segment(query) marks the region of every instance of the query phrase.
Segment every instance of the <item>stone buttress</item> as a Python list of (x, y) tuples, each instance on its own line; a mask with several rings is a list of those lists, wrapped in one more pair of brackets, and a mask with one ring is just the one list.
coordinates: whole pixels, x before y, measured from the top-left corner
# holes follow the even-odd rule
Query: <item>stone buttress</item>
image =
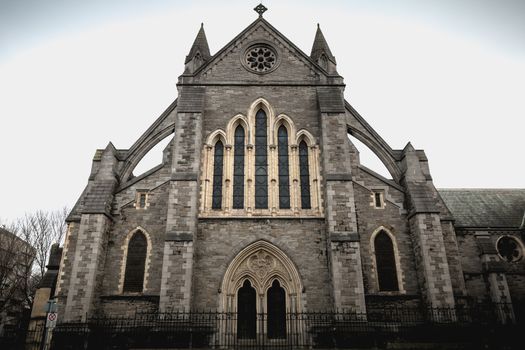
[(164, 247), (159, 309), (161, 312), (171, 310), (189, 310), (191, 305), (193, 266), (194, 240), (197, 227), (198, 201), (199, 192), (198, 179), (202, 139), (202, 120), (204, 93), (204, 87), (182, 87), (179, 96), (176, 120), (177, 129), (174, 139), (172, 153), (172, 163), (167, 214), (166, 233)]
[(366, 311), (360, 246), (357, 225), (352, 178), (351, 162), (352, 150), (348, 137), (342, 87), (319, 87), (317, 91), (320, 111), (322, 162), (326, 184), (325, 188), (326, 218), (328, 237), (330, 263), (334, 304), (334, 308), (352, 310), (364, 314)]

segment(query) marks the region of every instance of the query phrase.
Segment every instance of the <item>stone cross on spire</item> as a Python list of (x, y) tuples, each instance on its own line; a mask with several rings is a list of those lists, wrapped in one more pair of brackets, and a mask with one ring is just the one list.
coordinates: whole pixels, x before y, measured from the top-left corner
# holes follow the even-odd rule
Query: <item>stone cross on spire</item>
[(268, 9), (261, 3), (255, 7), (254, 10), (255, 11), (259, 14), (259, 17), (262, 17), (265, 11), (266, 12)]

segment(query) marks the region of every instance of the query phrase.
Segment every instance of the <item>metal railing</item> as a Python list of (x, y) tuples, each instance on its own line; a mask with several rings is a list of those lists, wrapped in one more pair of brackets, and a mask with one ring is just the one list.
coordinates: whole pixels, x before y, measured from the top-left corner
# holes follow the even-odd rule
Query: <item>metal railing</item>
[(209, 312), (136, 313), (133, 317), (92, 317), (88, 322), (61, 324), (53, 332), (52, 349), (177, 348), (181, 349), (200, 348), (245, 349), (298, 349), (372, 347), (380, 347), (391, 341), (434, 342), (450, 341), (459, 343), (476, 339), (482, 341), (484, 332), (501, 328), (501, 320), (509, 306), (492, 304), (488, 306), (445, 308), (409, 308), (403, 307), (369, 308), (366, 314), (346, 311), (287, 313), (278, 316), (265, 314), (255, 314), (250, 318), (235, 313)]

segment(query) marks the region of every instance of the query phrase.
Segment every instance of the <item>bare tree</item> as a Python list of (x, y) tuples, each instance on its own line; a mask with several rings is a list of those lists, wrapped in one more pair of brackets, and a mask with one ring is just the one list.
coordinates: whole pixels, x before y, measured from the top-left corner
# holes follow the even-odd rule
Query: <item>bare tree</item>
[(11, 232), (18, 232), (18, 228), (14, 225), (0, 228), (0, 323), (5, 322), (2, 319), (15, 310), (19, 310), (30, 306), (34, 292), (36, 280), (36, 276), (32, 268), (35, 253), (35, 249), (18, 235)]
[(30, 307), (37, 287), (44, 275), (51, 246), (55, 243), (62, 243), (67, 227), (65, 221), (68, 211), (66, 207), (52, 212), (38, 211), (28, 214), (12, 223), (5, 225), (0, 220), (0, 314), (15, 305), (19, 304), (24, 307)]

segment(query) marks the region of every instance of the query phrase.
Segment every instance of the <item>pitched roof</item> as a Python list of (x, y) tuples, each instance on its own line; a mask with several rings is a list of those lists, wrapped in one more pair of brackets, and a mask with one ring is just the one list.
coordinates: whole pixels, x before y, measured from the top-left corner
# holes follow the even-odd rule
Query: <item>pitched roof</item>
[(320, 28), (319, 23), (317, 29), (311, 52), (310, 57), (315, 61), (324, 53), (327, 58), (335, 64), (336, 64), (335, 58), (332, 53)]
[(524, 219), (525, 205), (525, 189), (439, 189), (439, 193), (455, 219), (455, 226), (460, 227), (485, 228), (520, 228)]

